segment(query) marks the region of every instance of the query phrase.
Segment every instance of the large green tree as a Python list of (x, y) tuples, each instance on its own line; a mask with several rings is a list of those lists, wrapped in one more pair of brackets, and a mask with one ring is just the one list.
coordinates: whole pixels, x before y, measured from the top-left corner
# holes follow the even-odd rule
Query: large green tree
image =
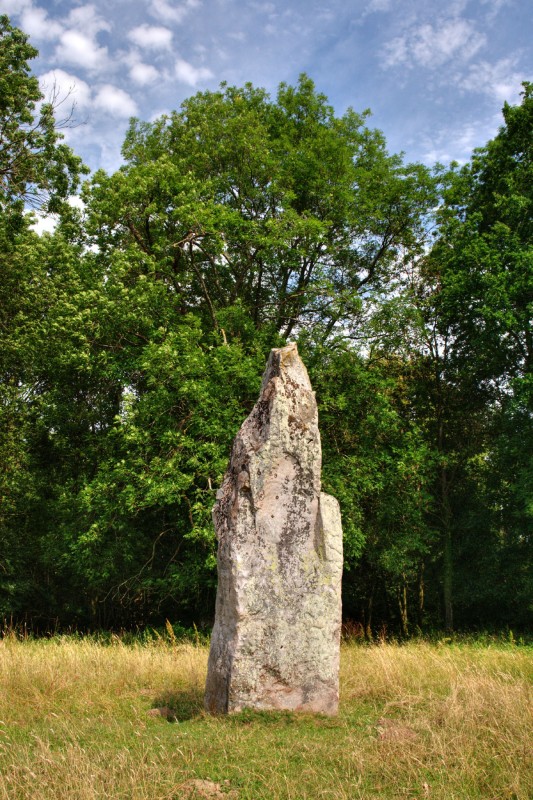
[(365, 117), (350, 110), (340, 119), (305, 75), (294, 88), (281, 84), (276, 100), (249, 85), (196, 95), (185, 102), (180, 110), (151, 124), (133, 122), (123, 147), (126, 165), (111, 177), (97, 172), (86, 195), (91, 233), (103, 253), (128, 252), (136, 270), (151, 271), (166, 287), (184, 311), (199, 313), (206, 327), (220, 330), (220, 311), (241, 305), (257, 327), (286, 338), (313, 327), (314, 338), (324, 340), (336, 330), (351, 334), (360, 328), (362, 298), (384, 287), (406, 250), (421, 246), (424, 216), (434, 201), (433, 185), (426, 170), (419, 165), (404, 165), (400, 158), (388, 155), (382, 134), (365, 126)]
[(45, 341), (42, 337), (49, 310), (54, 303), (53, 276), (57, 271), (45, 258), (43, 241), (30, 229), (31, 217), (24, 212), (28, 205), (43, 212), (57, 211), (76, 188), (82, 168), (81, 160), (64, 144), (56, 123), (52, 104), (44, 103), (37, 79), (31, 74), (29, 63), (37, 54), (23, 32), (11, 26), (7, 17), (1, 16), (0, 21), (0, 399), (0, 534), (2, 540), (2, 552), (0, 556), (0, 613), (18, 612), (24, 605), (29, 609), (28, 594), (40, 582), (31, 578), (32, 571), (38, 563), (38, 537), (30, 521), (32, 511), (43, 487), (41, 474), (35, 468), (35, 445), (41, 431), (39, 411), (43, 387), (42, 358)]
[(504, 123), (496, 137), (484, 147), (475, 151), (470, 164), (450, 175), (441, 216), (441, 235), (434, 249), (434, 256), (444, 283), (440, 304), (443, 316), (452, 327), (454, 335), (454, 350), (458, 358), (469, 359), (478, 379), (497, 382), (502, 390), (509, 388), (529, 395), (533, 362), (533, 342), (532, 319), (533, 285), (533, 84), (524, 84), (522, 104), (515, 106), (505, 105), (503, 109)]
[[(97, 250), (86, 256), (100, 272), (100, 301), (91, 303), (98, 333), (91, 339), (92, 363), (105, 363), (115, 376), (119, 410), (107, 439), (108, 452), (79, 494), (77, 514), (84, 515), (72, 542), (98, 605), (114, 605), (118, 614), (164, 606), (168, 597), (176, 608), (202, 610), (213, 575), (214, 538), (209, 513), (229, 452), (231, 440), (255, 398), (268, 349), (296, 334), (311, 358), (318, 344), (362, 334), (362, 319), (369, 314), (375, 296), (395, 279), (406, 251), (422, 248), (424, 217), (434, 200), (433, 184), (426, 170), (388, 155), (382, 135), (365, 127), (364, 117), (350, 111), (340, 119), (304, 75), (296, 87), (281, 86), (275, 101), (250, 85), (197, 95), (184, 103), (181, 110), (152, 124), (133, 122), (124, 144), (125, 165), (111, 177), (99, 171), (85, 188), (88, 240)], [(359, 552), (357, 512), (345, 473), (342, 497), (346, 515), (347, 547), (354, 556)]]
[(434, 472), (434, 455), (413, 401), (413, 365), (395, 353), (380, 347), (369, 358), (349, 349), (322, 350), (308, 355), (313, 383), (318, 396), (324, 461), (323, 480), (327, 490), (338, 498), (342, 506), (345, 541), (345, 572), (343, 582), (343, 602), (345, 616), (362, 624), (366, 637), (372, 636), (376, 627), (389, 626), (407, 636), (416, 625), (421, 626), (425, 618), (424, 599), (424, 566), (432, 551), (436, 529), (431, 513), (433, 506), (431, 494)]
[(484, 397), (485, 414), (484, 432), (478, 443), (478, 457), (468, 492), (454, 492), (464, 513), (456, 515), (455, 527), (459, 534), (454, 560), (458, 585), (463, 587), (461, 603), (466, 620), (474, 614), (484, 622), (513, 616), (522, 623), (531, 618), (533, 497), (531, 490), (533, 439), (532, 413), (533, 409), (533, 328), (533, 85), (524, 83), (521, 105), (503, 107), (504, 124), (495, 138), (474, 153), (469, 165), (451, 172), (441, 211), (439, 236), (425, 267), (437, 287), (433, 300), (439, 336), (448, 335), (450, 373), (461, 377), (463, 397), (460, 418), (468, 420), (473, 397)]
[(53, 102), (45, 102), (36, 77), (31, 74), (29, 62), (38, 55), (38, 51), (29, 44), (27, 35), (11, 25), (8, 16), (0, 16), (0, 118), (1, 126), (0, 149), (0, 211), (4, 214), (9, 206), (15, 204), (18, 209), (25, 203), (40, 207), (44, 205), (47, 211), (57, 210), (60, 202), (76, 189), (82, 162), (63, 141), (55, 118)]
[[(210, 512), (235, 433), (254, 403), (268, 350), (295, 337), (308, 366), (319, 404), (324, 458), (324, 484), (341, 502), (345, 535), (345, 609), (369, 635), (382, 624), (407, 635), (418, 625), (526, 624), (531, 586), (532, 465), (531, 386), (531, 86), (525, 85), (522, 105), (504, 108), (505, 126), (465, 167), (440, 176), (442, 196), (433, 248), (427, 248), (430, 225), (438, 194), (436, 181), (425, 168), (388, 154), (382, 133), (368, 127), (368, 116), (350, 110), (339, 118), (306, 75), (294, 86), (281, 85), (275, 98), (249, 84), (194, 95), (176, 111), (150, 124), (133, 120), (123, 147), (124, 165), (111, 176), (99, 170), (84, 187), (85, 213), (74, 211), (63, 202), (77, 184), (81, 163), (61, 141), (50, 104), (44, 104), (28, 63), (35, 55), (25, 36), (2, 17), (0, 47), (4, 137), (0, 143), (0, 374), (0, 492), (0, 613), (47, 628), (50, 624), (124, 627), (175, 619), (208, 623), (213, 609), (215, 544)], [(37, 237), (23, 208), (32, 203), (60, 213), (56, 232)]]

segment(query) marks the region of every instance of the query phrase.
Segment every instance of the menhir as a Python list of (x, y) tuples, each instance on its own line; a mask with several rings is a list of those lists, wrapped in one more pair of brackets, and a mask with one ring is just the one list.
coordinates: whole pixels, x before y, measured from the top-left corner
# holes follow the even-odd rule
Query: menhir
[(334, 498), (321, 492), (321, 449), (316, 402), (305, 367), (294, 344), (271, 351), (258, 401), (236, 436), (229, 465), (212, 514), (218, 539), (218, 583), (215, 623), (212, 636), (205, 696), (205, 708), (212, 713), (234, 712), (243, 709), (280, 709), (336, 714), (338, 707), (338, 684), (341, 611), (342, 533), (339, 505)]

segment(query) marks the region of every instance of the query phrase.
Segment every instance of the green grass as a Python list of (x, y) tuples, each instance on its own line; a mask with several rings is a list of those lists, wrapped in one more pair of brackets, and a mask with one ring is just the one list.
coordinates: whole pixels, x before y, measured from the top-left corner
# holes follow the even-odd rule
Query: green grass
[[(207, 658), (206, 646), (158, 640), (147, 644), (125, 644), (115, 638), (109, 645), (86, 639), (19, 640), (10, 635), (0, 641), (0, 800), (18, 798), (83, 800), (121, 797), (130, 800), (171, 800), (175, 798), (303, 799), (394, 798), (446, 800), (530, 800), (533, 795), (533, 723), (532, 714), (533, 648), (507, 644), (470, 644), (344, 645), (342, 651), (340, 715), (335, 719), (306, 715), (246, 712), (231, 717), (211, 718), (202, 713), (202, 698)], [(166, 705), (173, 721), (148, 712)]]

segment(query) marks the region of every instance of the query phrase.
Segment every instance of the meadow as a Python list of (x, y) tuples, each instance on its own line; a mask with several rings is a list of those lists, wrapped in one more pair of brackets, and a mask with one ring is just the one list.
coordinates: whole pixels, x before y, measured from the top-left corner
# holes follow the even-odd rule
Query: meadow
[(340, 714), (335, 718), (279, 713), (244, 713), (224, 718), (208, 717), (201, 708), (208, 650), (204, 644), (178, 641), (171, 636), (132, 644), (114, 636), (106, 642), (88, 638), (56, 637), (45, 640), (22, 639), (12, 634), (0, 638), (0, 800), (105, 800), (170, 800), (202, 798), (242, 800), (288, 800), (392, 798), (447, 800), (529, 800), (533, 795), (533, 727), (532, 710), (533, 648), (509, 642), (462, 643), (450, 641), (371, 645), (344, 643), (342, 649)]

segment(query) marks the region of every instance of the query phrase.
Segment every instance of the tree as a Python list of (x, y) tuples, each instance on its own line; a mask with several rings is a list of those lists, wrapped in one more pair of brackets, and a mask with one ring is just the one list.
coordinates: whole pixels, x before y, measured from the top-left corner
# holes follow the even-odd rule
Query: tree
[(82, 168), (81, 160), (61, 140), (62, 136), (56, 124), (53, 102), (45, 102), (36, 77), (31, 74), (29, 63), (39, 52), (28, 43), (28, 37), (20, 30), (11, 26), (8, 17), (0, 15), (0, 120), (1, 126), (0, 149), (0, 212), (6, 213), (7, 208), (14, 205), (19, 211), (24, 204), (39, 206), (50, 212), (58, 210), (59, 202), (75, 191)]
[(531, 328), (533, 296), (533, 188), (533, 84), (524, 83), (523, 103), (518, 106), (505, 105), (503, 111), (505, 124), (494, 139), (474, 153), (471, 163), (449, 177), (450, 182), (441, 214), (441, 232), (433, 253), (442, 273), (443, 289), (440, 305), (447, 322), (453, 329), (458, 357), (471, 360), (480, 381), (497, 381), (502, 389), (521, 386), (527, 394), (533, 365), (533, 332)]
[(25, 204), (46, 211), (56, 211), (76, 187), (82, 167), (80, 159), (63, 143), (55, 122), (53, 105), (49, 103), (40, 104), (43, 98), (36, 78), (31, 75), (28, 62), (38, 54), (20, 30), (11, 26), (7, 17), (2, 15), (0, 22), (0, 461), (0, 531), (3, 543), (0, 564), (0, 613), (14, 612), (31, 605), (30, 595), (39, 582), (30, 577), (38, 559), (39, 540), (30, 520), (42, 487), (42, 473), (35, 469), (34, 447), (42, 431), (39, 421), (42, 332), (53, 298), (53, 267), (47, 273), (43, 256), (44, 244), (29, 228), (31, 219), (25, 213)]
[[(382, 135), (363, 126), (365, 116), (349, 112), (339, 120), (305, 75), (296, 88), (281, 85), (276, 102), (252, 85), (199, 94), (185, 102), (181, 110), (152, 124), (133, 122), (124, 145), (125, 166), (111, 176), (99, 171), (85, 188), (89, 241), (98, 246), (91, 258), (100, 274), (100, 299), (92, 304), (98, 335), (91, 338), (92, 363), (105, 358), (117, 381), (119, 411), (106, 439), (109, 454), (100, 460), (78, 497), (82, 521), (72, 545), (97, 604), (122, 617), (168, 602), (188, 613), (212, 582), (214, 540), (209, 514), (234, 434), (255, 400), (268, 349), (297, 334), (313, 352), (317, 342), (328, 342), (337, 331), (344, 337), (359, 329), (363, 299), (383, 289), (397, 268), (404, 248), (419, 246), (424, 230), (422, 218), (433, 201), (432, 182), (423, 167), (404, 166), (401, 159), (387, 155)], [(357, 551), (357, 525), (346, 524), (351, 551)], [(345, 508), (356, 513), (346, 485), (343, 490)]]
[[(485, 396), (484, 442), (479, 449), (475, 483), (471, 487), (469, 521), (463, 516), (463, 549), (454, 560), (456, 569), (465, 571), (467, 565), (461, 559), (472, 559), (472, 552), (479, 554), (477, 564), (486, 564), (486, 577), (479, 576), (478, 590), (465, 593), (462, 604), (475, 607), (480, 618), (483, 596), (491, 617), (499, 616), (498, 607), (529, 607), (526, 598), (532, 587), (532, 499), (531, 488), (533, 429), (532, 425), (533, 287), (533, 183), (533, 85), (525, 83), (520, 106), (503, 106), (504, 124), (494, 139), (475, 152), (469, 165), (448, 175), (449, 185), (440, 214), (440, 232), (427, 263), (428, 272), (438, 282), (434, 298), (440, 336), (446, 331), (450, 342), (449, 362), (453, 373), (463, 375), (463, 398), (467, 408), (472, 396)], [(494, 587), (500, 587), (497, 600)]]
[(409, 635), (411, 624), (421, 625), (424, 611), (424, 563), (431, 552), (435, 536), (435, 527), (431, 518), (434, 457), (419, 420), (413, 413), (412, 386), (409, 364), (395, 354), (381, 350), (366, 359), (352, 350), (339, 350), (331, 352), (323, 350), (310, 361), (313, 384), (317, 391), (324, 457), (323, 484), (341, 503), (345, 541), (345, 571), (343, 589), (345, 615), (360, 619), (369, 638), (376, 623), (391, 624), (405, 636)]
[(337, 329), (349, 334), (359, 327), (362, 297), (383, 287), (405, 249), (419, 246), (423, 232), (423, 218), (434, 201), (433, 184), (426, 169), (418, 165), (404, 165), (400, 158), (387, 155), (382, 134), (365, 127), (365, 117), (350, 110), (339, 119), (308, 77), (302, 75), (297, 87), (280, 86), (276, 102), (249, 84), (196, 95), (183, 103), (181, 110), (150, 124), (133, 122), (122, 150), (127, 164), (111, 177), (98, 171), (85, 197), (89, 210), (90, 230), (103, 253), (120, 250), (130, 254), (137, 270), (151, 269), (185, 311), (195, 311), (214, 330), (220, 330), (219, 313), (240, 304), (257, 327), (286, 338), (312, 328), (315, 339), (324, 341)]

